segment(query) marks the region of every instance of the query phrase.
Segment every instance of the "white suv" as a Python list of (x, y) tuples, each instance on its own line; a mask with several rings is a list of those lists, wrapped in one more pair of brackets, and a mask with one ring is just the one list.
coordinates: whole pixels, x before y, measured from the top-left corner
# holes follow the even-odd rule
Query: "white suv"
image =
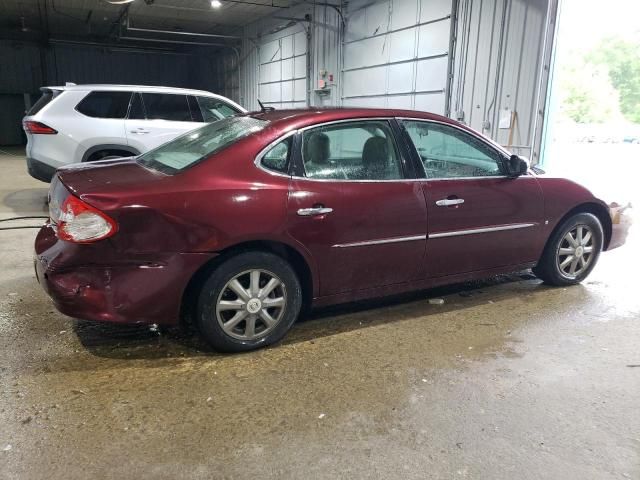
[(180, 134), (210, 122), (247, 111), (227, 98), (204, 91), (165, 87), (110, 85), (68, 85), (42, 88), (43, 95), (27, 113), (23, 120), (23, 125), (27, 138), (26, 156), (29, 173), (36, 179), (49, 182), (57, 168), (67, 164), (99, 160), (109, 158), (138, 155), (172, 139)]

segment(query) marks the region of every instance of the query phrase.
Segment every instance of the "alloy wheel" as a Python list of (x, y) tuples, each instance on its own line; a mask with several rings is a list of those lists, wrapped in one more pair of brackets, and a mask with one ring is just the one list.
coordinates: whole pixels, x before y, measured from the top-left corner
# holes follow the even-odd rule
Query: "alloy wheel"
[(256, 269), (242, 272), (227, 282), (217, 299), (216, 312), (217, 321), (227, 335), (240, 340), (255, 340), (265, 336), (277, 326), (282, 318), (286, 309), (287, 299), (285, 286), (281, 279), (270, 271)]
[(590, 227), (586, 225), (577, 225), (567, 232), (560, 242), (556, 255), (556, 260), (559, 271), (565, 278), (574, 279), (587, 270), (594, 256), (594, 236)]

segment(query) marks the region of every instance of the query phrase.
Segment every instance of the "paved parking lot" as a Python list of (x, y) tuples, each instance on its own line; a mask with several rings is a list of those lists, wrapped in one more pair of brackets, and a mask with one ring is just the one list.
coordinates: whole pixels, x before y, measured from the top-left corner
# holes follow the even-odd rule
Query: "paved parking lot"
[[(584, 286), (550, 289), (527, 273), (406, 296), (402, 298), (325, 310), (298, 324), (279, 346), (241, 355), (221, 355), (207, 349), (192, 336), (170, 331), (93, 325), (58, 314), (36, 282), (32, 266), (32, 244), (36, 229), (0, 231), (0, 478), (233, 478), (536, 479), (545, 478), (640, 479), (640, 296), (636, 285), (640, 264), (637, 234), (626, 248), (602, 255), (600, 264)], [(0, 218), (45, 214), (46, 185), (28, 177), (20, 150), (0, 156)], [(428, 303), (433, 297), (445, 299), (443, 306)], [(35, 220), (10, 225), (36, 225)]]

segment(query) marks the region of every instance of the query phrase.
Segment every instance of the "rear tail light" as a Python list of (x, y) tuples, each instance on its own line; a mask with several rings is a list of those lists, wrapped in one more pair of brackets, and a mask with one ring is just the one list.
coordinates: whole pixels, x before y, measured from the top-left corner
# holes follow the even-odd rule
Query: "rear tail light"
[(40, 122), (34, 121), (23, 121), (23, 126), (24, 130), (28, 133), (35, 134), (58, 134), (57, 130), (54, 129)]
[(117, 229), (117, 223), (107, 215), (72, 195), (69, 195), (64, 201), (59, 209), (58, 218), (51, 218), (57, 225), (57, 234), (60, 239), (76, 243), (90, 243), (107, 238), (116, 233)]

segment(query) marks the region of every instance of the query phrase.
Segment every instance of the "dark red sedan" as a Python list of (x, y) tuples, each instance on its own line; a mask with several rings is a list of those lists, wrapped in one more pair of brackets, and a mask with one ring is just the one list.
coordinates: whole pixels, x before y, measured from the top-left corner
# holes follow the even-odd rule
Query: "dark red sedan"
[(35, 243), (37, 277), (62, 313), (83, 319), (121, 323), (176, 324), (185, 312), (191, 312), (202, 334), (217, 350), (240, 351), (268, 345), (282, 338), (295, 321), (302, 307), (334, 304), (468, 280), (533, 267), (538, 277), (553, 285), (569, 285), (582, 281), (593, 269), (601, 252), (623, 244), (629, 224), (623, 208), (604, 202), (579, 185), (561, 178), (548, 178), (529, 168), (527, 162), (459, 123), (437, 115), (412, 111), (361, 109), (334, 109), (261, 112), (222, 120), (189, 133), (139, 157), (84, 164), (59, 170), (50, 188), (50, 222), (41, 229)]

